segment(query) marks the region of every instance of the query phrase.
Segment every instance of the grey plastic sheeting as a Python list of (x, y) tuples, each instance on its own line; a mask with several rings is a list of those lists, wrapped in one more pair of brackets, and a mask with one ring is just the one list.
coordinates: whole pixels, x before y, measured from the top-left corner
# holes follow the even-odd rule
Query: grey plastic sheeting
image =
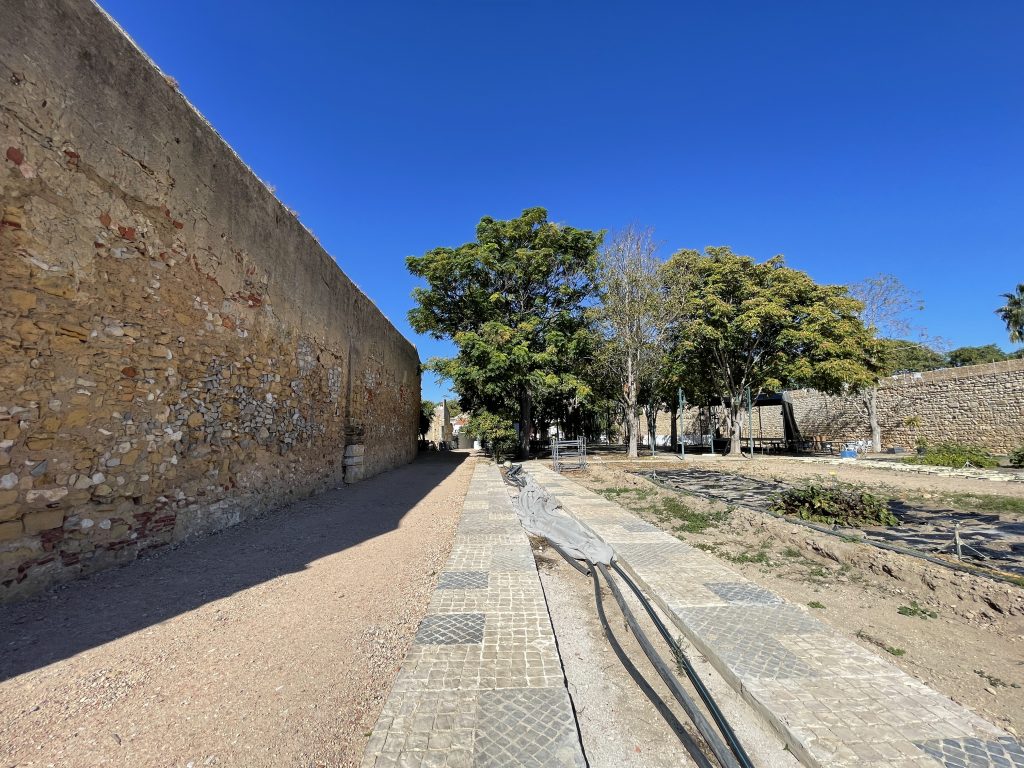
[(531, 534), (544, 538), (558, 546), (572, 557), (606, 565), (610, 565), (614, 555), (612, 548), (590, 529), (565, 512), (535, 480), (532, 476), (522, 473), (515, 476), (514, 481), (521, 488), (515, 507), (522, 525)]

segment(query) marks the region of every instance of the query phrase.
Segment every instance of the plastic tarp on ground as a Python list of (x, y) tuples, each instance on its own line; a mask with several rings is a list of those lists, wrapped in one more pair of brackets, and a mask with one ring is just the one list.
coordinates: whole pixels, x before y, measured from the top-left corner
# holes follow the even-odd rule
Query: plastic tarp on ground
[(515, 505), (521, 524), (529, 533), (546, 539), (559, 547), (572, 557), (606, 565), (610, 565), (614, 555), (613, 549), (591, 530), (564, 511), (561, 507), (533, 477), (523, 472), (521, 465), (513, 465), (509, 472), (509, 480), (521, 489)]

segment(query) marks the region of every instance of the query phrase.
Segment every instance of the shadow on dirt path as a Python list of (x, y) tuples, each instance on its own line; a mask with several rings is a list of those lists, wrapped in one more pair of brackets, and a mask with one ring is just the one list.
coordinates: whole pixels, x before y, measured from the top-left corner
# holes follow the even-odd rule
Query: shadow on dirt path
[(340, 552), (397, 528), (410, 510), (469, 457), (467, 453), (423, 453), (416, 461), (359, 483), (296, 502), (264, 516), (208, 536), (187, 541), (173, 547), (159, 549), (123, 567), (101, 572), (24, 602), (0, 607), (0, 681), (7, 680), (140, 630), (287, 573), (304, 570), (314, 560)]

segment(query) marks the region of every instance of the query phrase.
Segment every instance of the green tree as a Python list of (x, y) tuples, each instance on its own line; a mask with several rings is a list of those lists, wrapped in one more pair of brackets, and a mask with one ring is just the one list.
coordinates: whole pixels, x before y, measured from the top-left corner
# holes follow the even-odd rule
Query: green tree
[(1006, 325), (1010, 341), (1015, 344), (1024, 342), (1024, 282), (1016, 285), (1016, 291), (1012, 293), (1001, 294), (1007, 303), (996, 311)]
[(953, 367), (962, 367), (1004, 361), (1009, 357), (995, 343), (982, 346), (967, 346), (958, 348), (949, 352), (947, 357), (949, 364)]
[(413, 290), (417, 305), (408, 315), (415, 331), (453, 340), (458, 350), (456, 357), (432, 359), (427, 366), (453, 382), (464, 410), (514, 418), (519, 422), (519, 454), (528, 453), (533, 404), (539, 396), (554, 389), (583, 398), (588, 390), (575, 367), (588, 343), (583, 304), (593, 295), (597, 253), (603, 235), (551, 222), (544, 208), (525, 209), (519, 218), (503, 221), (484, 216), (476, 227), (476, 240), (455, 248), (439, 247), (406, 261), (411, 273), (427, 281), (427, 287)]
[(481, 411), (472, 417), (466, 426), (467, 431), (480, 439), (489, 449), (495, 462), (499, 462), (516, 446), (517, 435), (510, 421), (497, 415), (485, 411)]
[(432, 420), (437, 404), (430, 400), (422, 399), (421, 404), (419, 423), (419, 432), (421, 440), (425, 440), (431, 426)]
[(946, 367), (948, 362), (946, 357), (925, 344), (903, 339), (882, 339), (883, 376), (889, 376), (899, 373), (928, 371)]
[(850, 296), (846, 287), (816, 284), (806, 273), (786, 267), (781, 255), (759, 264), (749, 257), (735, 254), (727, 247), (708, 247), (703, 254), (694, 250), (681, 250), (668, 261), (669, 280), (683, 297), (678, 348), (681, 369), (707, 382), (707, 388), (729, 399), (732, 453), (740, 454), (741, 425), (740, 412), (748, 385), (754, 394), (787, 386), (809, 386), (831, 394), (863, 389), (878, 380), (877, 344), (859, 317), (862, 305)]

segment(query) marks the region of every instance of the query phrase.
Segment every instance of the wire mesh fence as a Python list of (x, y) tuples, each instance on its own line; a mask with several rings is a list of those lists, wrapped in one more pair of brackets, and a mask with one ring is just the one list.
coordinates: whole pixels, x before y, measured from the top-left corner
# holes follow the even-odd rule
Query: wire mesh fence
[(556, 472), (563, 471), (580, 470), (587, 467), (587, 446), (585, 438), (581, 438), (574, 440), (563, 440), (551, 439), (551, 451), (553, 468)]

